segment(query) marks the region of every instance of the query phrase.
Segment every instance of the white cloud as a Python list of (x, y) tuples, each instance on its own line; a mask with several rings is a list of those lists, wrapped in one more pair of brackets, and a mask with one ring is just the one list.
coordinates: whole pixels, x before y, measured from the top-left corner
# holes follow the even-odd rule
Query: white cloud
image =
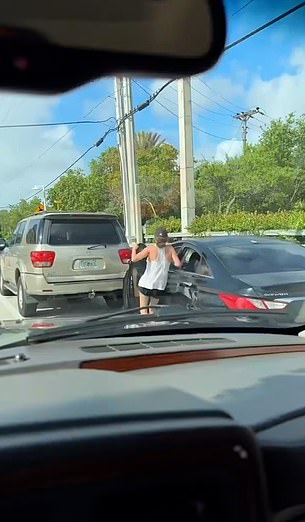
[(288, 65), (294, 68), (294, 71), (290, 73), (285, 73), (269, 80), (264, 80), (258, 76), (254, 79), (246, 97), (246, 102), (249, 107), (259, 106), (268, 114), (274, 118), (286, 116), (289, 112), (295, 112), (299, 115), (305, 112), (305, 98), (304, 94), (305, 76), (305, 48), (296, 48), (291, 55)]
[[(68, 166), (80, 153), (73, 140), (73, 131), (69, 133), (48, 151), (43, 153), (70, 129), (65, 125), (57, 127), (53, 127), (17, 129), (0, 129), (0, 182), (1, 186), (0, 199), (0, 206), (18, 202), (21, 198), (30, 196), (34, 185), (46, 184)], [(60, 97), (35, 96), (14, 94), (0, 95), (0, 124), (31, 123), (38, 123), (54, 121), (54, 111), (60, 101)]]
[(224, 141), (218, 144), (216, 148), (215, 156), (215, 160), (225, 162), (227, 157), (232, 157), (241, 155), (242, 151), (242, 143), (239, 141), (229, 140), (231, 141)]

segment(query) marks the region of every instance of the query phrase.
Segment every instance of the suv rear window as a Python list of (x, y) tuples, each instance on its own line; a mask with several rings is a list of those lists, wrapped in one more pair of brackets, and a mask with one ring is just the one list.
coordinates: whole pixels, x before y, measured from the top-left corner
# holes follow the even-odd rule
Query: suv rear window
[(305, 248), (289, 242), (280, 244), (273, 244), (265, 245), (261, 243), (245, 245), (240, 245), (223, 246), (214, 248), (215, 253), (230, 273), (237, 276), (242, 275), (283, 272), (305, 270)]
[(123, 240), (120, 233), (119, 225), (114, 220), (98, 219), (81, 219), (53, 219), (50, 226), (49, 239), (48, 243), (53, 246), (68, 245), (92, 245), (96, 244), (115, 245), (120, 244)]

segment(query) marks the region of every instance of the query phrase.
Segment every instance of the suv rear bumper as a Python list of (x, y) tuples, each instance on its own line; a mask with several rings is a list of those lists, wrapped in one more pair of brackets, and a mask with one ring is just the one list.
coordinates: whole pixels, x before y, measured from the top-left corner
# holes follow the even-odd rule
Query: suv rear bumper
[(115, 291), (123, 290), (123, 276), (113, 276), (106, 279), (99, 280), (72, 282), (48, 283), (43, 275), (26, 274), (22, 274), (23, 283), (27, 293), (30, 296), (43, 296), (47, 298), (49, 296), (60, 296), (84, 294), (88, 294), (93, 291), (96, 293), (105, 294)]

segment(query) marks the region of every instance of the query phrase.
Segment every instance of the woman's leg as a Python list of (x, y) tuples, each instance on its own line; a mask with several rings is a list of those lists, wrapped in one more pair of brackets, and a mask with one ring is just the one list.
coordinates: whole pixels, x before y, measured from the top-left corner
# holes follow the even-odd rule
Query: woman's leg
[[(150, 297), (143, 294), (139, 290), (140, 308), (147, 306), (145, 307), (148, 307), (150, 299)], [(140, 310), (140, 314), (144, 314), (144, 315), (149, 313), (149, 309), (147, 308), (145, 309)]]
[[(151, 297), (150, 300), (149, 305), (157, 305), (159, 302), (159, 297)], [(152, 308), (150, 308), (149, 311), (150, 314), (153, 314), (154, 313), (154, 309)]]

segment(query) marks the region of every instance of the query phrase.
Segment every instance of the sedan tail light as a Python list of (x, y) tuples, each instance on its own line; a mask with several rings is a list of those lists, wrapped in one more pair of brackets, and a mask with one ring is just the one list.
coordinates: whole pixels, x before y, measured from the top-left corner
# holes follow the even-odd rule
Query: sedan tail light
[(52, 267), (55, 259), (55, 252), (53, 251), (34, 251), (36, 252), (31, 252), (31, 257), (32, 265), (36, 268), (48, 268)]
[(121, 249), (118, 251), (120, 258), (121, 262), (124, 264), (128, 264), (131, 260), (131, 249)]
[(278, 301), (268, 301), (261, 299), (240, 296), (231, 294), (227, 294), (219, 293), (218, 296), (227, 307), (232, 310), (282, 310), (287, 307), (287, 303)]

